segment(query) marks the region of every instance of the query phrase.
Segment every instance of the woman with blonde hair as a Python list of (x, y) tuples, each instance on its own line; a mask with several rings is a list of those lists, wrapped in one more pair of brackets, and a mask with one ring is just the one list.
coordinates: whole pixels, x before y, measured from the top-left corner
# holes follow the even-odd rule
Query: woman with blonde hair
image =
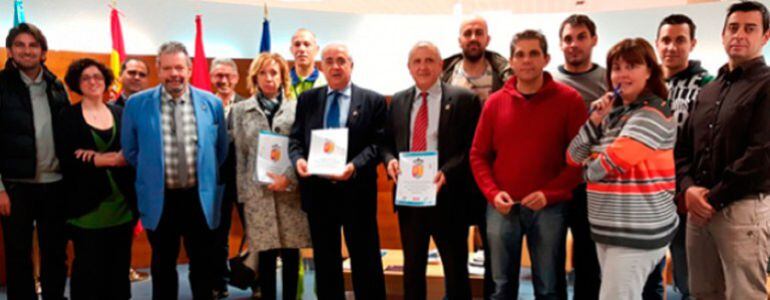
[(678, 219), (673, 199), (675, 187), (675, 171), (673, 151), (675, 141), (676, 125), (667, 101), (667, 91), (659, 65), (651, 45), (641, 38), (623, 40), (610, 49), (607, 58), (607, 78), (611, 91), (592, 103), (590, 116), (570, 145), (567, 155), (567, 162), (573, 165), (584, 166), (588, 197), (588, 214), (592, 237), (595, 242), (602, 275), (599, 299), (642, 299), (642, 290), (648, 276), (663, 256), (677, 229)]
[(301, 209), (300, 196), (296, 186), (297, 178), (293, 168), (288, 168), (280, 174), (267, 173), (274, 183), (266, 184), (256, 181), (256, 163), (258, 155), (260, 131), (280, 135), (288, 135), (294, 122), (296, 103), (291, 87), (291, 79), (287, 62), (277, 53), (262, 53), (251, 62), (247, 78), (247, 83), (252, 95), (249, 99), (233, 104), (229, 121), (232, 135), (235, 143), (238, 201), (244, 204), (245, 223), (250, 254), (258, 254), (258, 266), (259, 282), (263, 299), (276, 299), (276, 259), (280, 256), (282, 263), (282, 273), (283, 299), (295, 299), (298, 284), (299, 264), (299, 248), (310, 247), (310, 239), (309, 228), (305, 214)]

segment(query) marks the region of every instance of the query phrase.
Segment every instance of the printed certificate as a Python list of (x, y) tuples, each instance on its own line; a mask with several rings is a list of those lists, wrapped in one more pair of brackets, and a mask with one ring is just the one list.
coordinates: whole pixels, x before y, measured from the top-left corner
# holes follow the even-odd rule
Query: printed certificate
[(396, 205), (418, 207), (428, 207), (436, 205), (436, 185), (434, 181), (438, 168), (438, 153), (434, 151), (426, 152), (402, 152), (399, 156), (399, 162), (401, 173), (398, 177), (398, 181), (396, 191)]
[(344, 172), (347, 161), (348, 137), (348, 128), (336, 128), (334, 129), (321, 129), (311, 131), (311, 137), (310, 150), (308, 160), (308, 173), (315, 175), (340, 175)]
[(258, 153), (256, 163), (256, 172), (255, 177), (258, 182), (270, 184), (274, 181), (266, 174), (269, 172), (275, 174), (284, 174), (287, 169), (291, 168), (291, 162), (288, 153), (288, 137), (264, 130), (259, 132), (258, 141)]

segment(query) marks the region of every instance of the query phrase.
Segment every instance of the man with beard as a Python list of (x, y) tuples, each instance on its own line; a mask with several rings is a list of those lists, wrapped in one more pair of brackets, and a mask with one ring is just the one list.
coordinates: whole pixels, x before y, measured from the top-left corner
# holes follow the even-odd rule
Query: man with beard
[[(486, 50), (491, 38), (488, 33), (488, 28), (486, 20), (479, 16), (472, 16), (461, 23), (458, 41), (462, 52), (444, 59), (441, 81), (448, 84), (469, 89), (479, 97), (482, 106), (490, 94), (502, 88), (505, 82), (512, 74), (507, 59), (498, 53)], [(468, 201), (469, 223), (478, 226), (482, 241), (482, 246), (484, 250), (484, 298), (488, 299), (494, 289), (490, 261), (490, 250), (487, 245), (486, 228), (486, 202), (476, 185), (471, 185), (471, 197)]]
[(65, 224), (62, 177), (58, 159), (55, 153), (53, 130), (57, 123), (56, 117), (63, 108), (69, 105), (67, 93), (62, 83), (44, 65), (48, 48), (46, 37), (35, 25), (22, 23), (9, 31), (5, 45), (8, 56), (5, 67), (0, 73), (0, 217), (2, 226), (5, 251), (8, 299), (37, 299), (32, 261), (33, 230), (36, 226), (40, 253), (40, 279), (43, 299), (63, 299), (67, 274)]
[(501, 88), (512, 72), (505, 57), (495, 52), (486, 50), (491, 38), (488, 34), (488, 28), (486, 20), (479, 16), (474, 16), (462, 22), (460, 29), (460, 35), (458, 39), (462, 52), (444, 59), (442, 82), (469, 89), (478, 95), (483, 104), (490, 94)]
[(292, 81), (292, 87), (295, 97), (299, 97), (303, 92), (312, 88), (325, 85), (326, 81), (323, 75), (315, 66), (315, 58), (319, 50), (314, 33), (306, 29), (298, 29), (292, 38), (291, 42), (290, 51), (294, 58), (294, 66), (290, 69), (290, 74)]
[(111, 103), (120, 107), (124, 107), (126, 102), (130, 96), (147, 88), (149, 71), (148, 65), (142, 60), (137, 58), (127, 58), (122, 64), (119, 78), (122, 88), (120, 96)]
[[(708, 71), (701, 67), (700, 61), (694, 60), (689, 60), (690, 53), (694, 48), (697, 42), (695, 35), (696, 26), (689, 17), (679, 14), (673, 14), (663, 19), (659, 26), (656, 42), (656, 46), (662, 69), (669, 91), (668, 99), (676, 122), (679, 128), (683, 127), (692, 106), (702, 87), (713, 80), (713, 76), (709, 75)], [(687, 217), (685, 204), (683, 202), (684, 197), (676, 197), (680, 222), (675, 236), (671, 243), (670, 248), (673, 265), (674, 282), (683, 299), (690, 299), (689, 291), (687, 265), (687, 258), (685, 246)], [(663, 278), (661, 273), (663, 264), (661, 263), (657, 271), (650, 275), (650, 278), (660, 282)]]
[(219, 225), (222, 187), (219, 183), (220, 173), (219, 169), (227, 154), (228, 140), (222, 105), (220, 100), (210, 93), (189, 86), (192, 63), (183, 44), (176, 42), (167, 42), (159, 48), (157, 63), (161, 85), (136, 94), (127, 102), (122, 121), (121, 142), (126, 160), (137, 170), (136, 181), (137, 202), (152, 250), (151, 268), (153, 292), (153, 299), (178, 299), (178, 283), (176, 263), (182, 238), (190, 263), (190, 285), (192, 289), (193, 299), (212, 299), (216, 273), (216, 257), (212, 247), (215, 243), (215, 230)]
[[(595, 100), (601, 97), (607, 91), (606, 70), (592, 61), (591, 57), (593, 48), (597, 45), (596, 25), (587, 15), (574, 14), (568, 17), (563, 21), (560, 27), (560, 47), (564, 55), (565, 64), (558, 67), (557, 72), (553, 72), (554, 79), (576, 89), (580, 94), (587, 107)], [(573, 192), (573, 198), (569, 205), (568, 224), (572, 233), (573, 241), (573, 263), (575, 279), (574, 288), (574, 299), (598, 299), (601, 280), (601, 273), (596, 251), (596, 246), (592, 239), (587, 214), (587, 197), (585, 184), (581, 184)]]
[[(221, 169), (222, 175), (222, 181), (225, 186), (225, 191), (223, 197), (220, 225), (215, 232), (217, 242), (216, 251), (216, 280), (214, 288), (217, 298), (225, 298), (229, 296), (227, 285), (227, 281), (229, 276), (228, 260), (229, 256), (229, 234), (231, 226), (233, 204), (237, 202), (236, 175), (234, 146), (231, 140), (229, 148), (228, 155)], [(245, 99), (234, 91), (239, 79), (237, 64), (232, 59), (226, 58), (217, 58), (212, 61), (210, 71), (210, 75), (212, 84), (215, 88), (216, 96), (221, 100), (224, 107), (225, 119), (229, 118), (230, 107), (234, 104)], [(238, 211), (242, 221), (243, 209), (239, 204)]]

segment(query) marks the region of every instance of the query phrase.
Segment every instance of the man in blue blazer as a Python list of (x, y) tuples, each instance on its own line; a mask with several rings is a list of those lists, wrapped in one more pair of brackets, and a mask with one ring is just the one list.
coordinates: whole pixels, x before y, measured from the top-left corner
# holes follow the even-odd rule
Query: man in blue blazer
[[(353, 62), (346, 45), (332, 44), (323, 48), (321, 69), (328, 81), (328, 85), (306, 91), (298, 99), (295, 122), (290, 135), (289, 154), (300, 177), (299, 184), (303, 208), (307, 213), (313, 247), (316, 270), (317, 294), (319, 299), (345, 299), (341, 252), (341, 229), (343, 229), (351, 260), (353, 286), (356, 299), (378, 300), (385, 299), (384, 276), (380, 254), (377, 221), (377, 177), (376, 168), (379, 163), (378, 145), (382, 138), (387, 105), (383, 96), (352, 84), (350, 80)], [(308, 173), (307, 163), (312, 130), (326, 128), (348, 128), (347, 165), (343, 174), (336, 176), (315, 176)]]
[(214, 231), (219, 225), (222, 187), (219, 181), (219, 166), (224, 161), (227, 151), (227, 135), (222, 104), (214, 95), (190, 86), (191, 62), (185, 47), (179, 42), (168, 42), (160, 47), (157, 60), (161, 85), (134, 95), (127, 102), (123, 116), (122, 139), (123, 154), (128, 162), (136, 168), (137, 174), (135, 185), (140, 215), (152, 248), (151, 272), (153, 287), (153, 299), (177, 299), (178, 287), (176, 264), (181, 238), (184, 237), (184, 246), (190, 261), (190, 283), (194, 299), (213, 299), (213, 291), (215, 262), (213, 249)]

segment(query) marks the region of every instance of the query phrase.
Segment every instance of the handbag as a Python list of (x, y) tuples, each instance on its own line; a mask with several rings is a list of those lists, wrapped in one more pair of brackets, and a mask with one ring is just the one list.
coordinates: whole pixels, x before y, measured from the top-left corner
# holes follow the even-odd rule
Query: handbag
[(244, 236), (241, 242), (238, 252), (239, 254), (235, 257), (229, 259), (230, 277), (228, 284), (242, 290), (246, 290), (256, 285), (257, 281), (257, 272), (249, 266), (256, 266), (257, 255), (253, 255), (249, 252), (242, 252), (246, 240), (246, 236)]

